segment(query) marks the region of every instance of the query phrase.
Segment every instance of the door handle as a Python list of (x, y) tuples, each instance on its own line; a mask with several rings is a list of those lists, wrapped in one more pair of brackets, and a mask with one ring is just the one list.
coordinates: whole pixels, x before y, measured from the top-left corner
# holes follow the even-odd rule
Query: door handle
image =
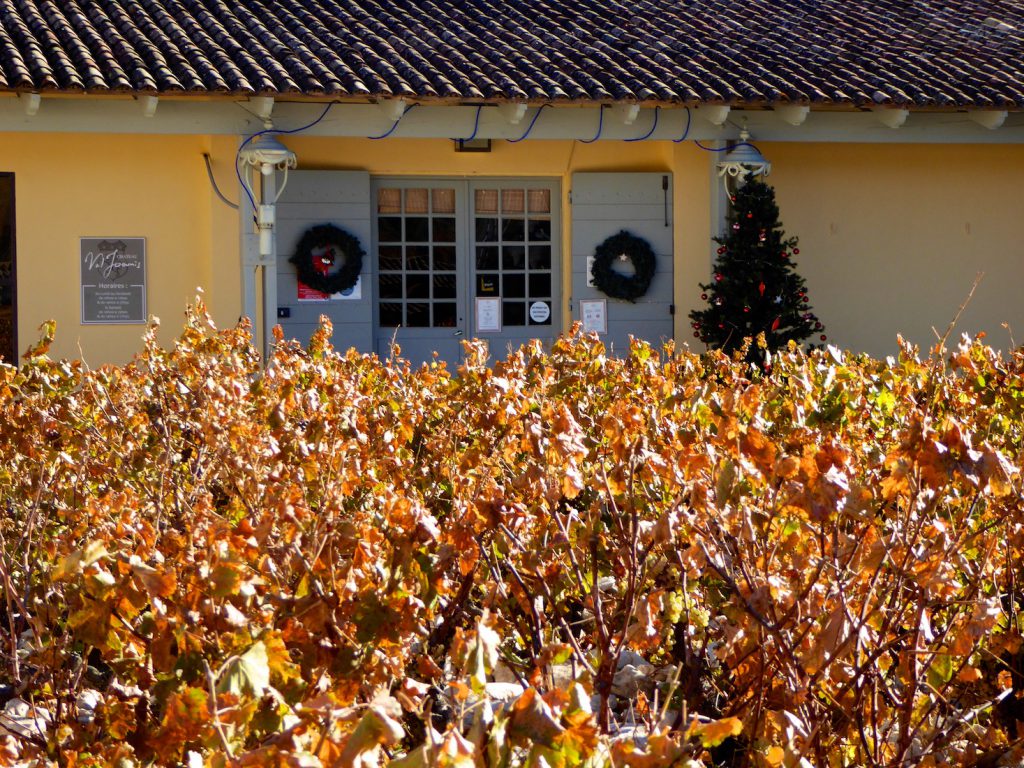
[(458, 330), (453, 333), (453, 336), (458, 337), (459, 337), (463, 336), (463, 332), (462, 330)]

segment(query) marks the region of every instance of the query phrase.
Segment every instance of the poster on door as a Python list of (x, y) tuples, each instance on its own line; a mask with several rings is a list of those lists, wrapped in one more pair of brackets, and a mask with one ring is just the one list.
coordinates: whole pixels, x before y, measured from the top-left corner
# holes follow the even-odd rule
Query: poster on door
[(361, 275), (352, 287), (343, 291), (333, 294), (328, 294), (310, 287), (297, 280), (297, 299), (301, 302), (319, 302), (349, 300), (358, 300), (362, 298), (361, 291)]

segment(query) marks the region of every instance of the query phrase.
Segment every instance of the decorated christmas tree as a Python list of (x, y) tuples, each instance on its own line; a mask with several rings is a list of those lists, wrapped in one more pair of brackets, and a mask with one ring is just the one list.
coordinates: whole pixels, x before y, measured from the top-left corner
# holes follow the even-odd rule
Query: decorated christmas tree
[[(725, 235), (714, 240), (719, 244), (712, 281), (701, 285), (701, 298), (708, 302), (708, 308), (690, 313), (694, 335), (706, 344), (730, 353), (742, 347), (744, 340), (763, 333), (769, 350), (785, 346), (791, 339), (801, 343), (814, 333), (820, 333), (823, 326), (811, 309), (804, 280), (796, 271), (793, 257), (799, 253), (797, 238), (786, 238), (781, 226), (773, 188), (760, 181), (748, 178), (731, 199), (732, 207)], [(752, 362), (763, 361), (763, 351), (752, 343), (747, 358)], [(826, 335), (820, 334), (820, 341), (826, 341)]]

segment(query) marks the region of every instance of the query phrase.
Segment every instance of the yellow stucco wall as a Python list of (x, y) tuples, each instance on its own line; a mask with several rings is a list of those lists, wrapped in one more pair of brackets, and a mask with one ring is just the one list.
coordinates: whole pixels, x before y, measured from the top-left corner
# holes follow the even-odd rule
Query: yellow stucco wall
[(758, 143), (774, 167), (768, 181), (775, 185), (785, 231), (800, 238), (799, 270), (806, 277), (812, 302), (825, 325), (830, 340), (843, 347), (883, 355), (895, 352), (897, 332), (926, 350), (936, 342), (932, 327), (942, 334), (966, 297), (978, 272), (986, 273), (954, 332), (954, 344), (962, 332), (987, 332), (989, 344), (1006, 348), (1011, 340), (1002, 323), (1010, 323), (1017, 343), (1024, 341), (1024, 243), (1019, 230), (1024, 214), (1020, 183), (1024, 175), (1024, 147), (1012, 145), (870, 145)]
[(210, 151), (218, 160), (218, 174), (233, 192), (230, 161), (235, 139), (196, 137), (0, 133), (0, 170), (15, 172), (19, 349), (23, 351), (37, 336), (38, 325), (51, 318), (57, 321), (57, 339), (51, 354), (60, 357), (83, 357), (90, 364), (125, 361), (140, 349), (144, 325), (81, 325), (79, 237), (141, 236), (147, 238), (148, 312), (161, 318), (163, 340), (169, 340), (180, 330), (183, 310), (201, 286), (219, 323), (233, 323), (239, 316), (238, 214), (212, 197), (201, 153)]

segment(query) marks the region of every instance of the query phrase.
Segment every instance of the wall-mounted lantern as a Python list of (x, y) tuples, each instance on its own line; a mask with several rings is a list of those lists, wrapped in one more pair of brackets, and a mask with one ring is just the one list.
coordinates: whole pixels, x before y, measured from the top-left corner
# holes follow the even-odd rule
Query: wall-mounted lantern
[[(269, 359), (273, 327), (276, 322), (277, 291), (276, 272), (276, 204), (287, 184), (288, 171), (297, 165), (297, 156), (270, 133), (261, 133), (243, 143), (238, 154), (238, 161), (245, 169), (239, 175), (255, 211), (256, 225), (259, 237), (258, 258), (249, 264), (260, 269), (262, 280), (262, 347), (265, 361)], [(245, 270), (245, 303), (247, 313), (255, 319), (256, 292), (253, 273)], [(261, 180), (257, 193), (250, 168), (258, 170)], [(284, 173), (279, 187), (277, 183), (278, 171)]]
[(740, 134), (740, 141), (724, 153), (722, 160), (718, 164), (718, 173), (723, 182), (727, 196), (731, 199), (737, 189), (743, 185), (748, 178), (762, 179), (770, 173), (771, 165), (754, 145), (749, 143), (750, 135), (745, 127)]
[[(275, 206), (287, 183), (288, 171), (297, 165), (296, 155), (271, 134), (261, 134), (239, 151), (239, 161), (244, 165), (256, 168), (263, 177), (258, 196), (247, 172), (242, 175), (242, 179), (257, 209), (256, 214), (257, 227), (260, 237), (260, 255), (263, 260), (274, 256), (274, 228), (276, 220)], [(280, 187), (276, 185), (275, 171), (283, 171), (283, 178)]]

